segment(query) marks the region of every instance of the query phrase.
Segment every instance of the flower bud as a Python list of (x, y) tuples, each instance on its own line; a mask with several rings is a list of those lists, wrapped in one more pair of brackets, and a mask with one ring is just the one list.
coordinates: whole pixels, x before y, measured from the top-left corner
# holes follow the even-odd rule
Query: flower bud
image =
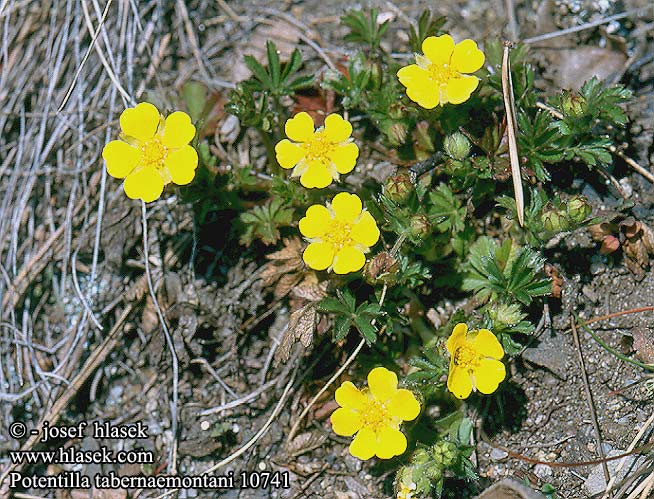
[(442, 478), (442, 473), (443, 467), (439, 464), (434, 463), (425, 467), (425, 474), (432, 482), (436, 482)]
[(544, 227), (547, 231), (554, 232), (560, 232), (564, 231), (569, 230), (570, 226), (569, 222), (566, 216), (560, 212), (555, 210), (551, 210), (545, 212), (541, 214), (541, 221)]
[(404, 123), (399, 121), (395, 121), (382, 126), (383, 131), (390, 142), (394, 146), (398, 146), (405, 143), (408, 129), (407, 125)]
[(592, 209), (585, 197), (577, 195), (569, 199), (566, 204), (566, 211), (571, 220), (576, 223), (582, 223), (588, 216), (591, 213)]
[(389, 252), (383, 251), (370, 259), (363, 271), (363, 275), (367, 282), (372, 285), (376, 284), (378, 282), (389, 284), (393, 284), (399, 268), (399, 263), (397, 259), (392, 256)]
[(388, 198), (398, 203), (406, 200), (414, 190), (414, 187), (409, 176), (403, 173), (399, 173), (387, 178), (384, 187), (384, 195)]
[(444, 149), (447, 155), (456, 160), (462, 161), (469, 155), (471, 148), (469, 140), (461, 132), (456, 132), (444, 138)]
[(425, 121), (421, 121), (416, 124), (416, 127), (412, 135), (413, 138), (416, 143), (416, 146), (419, 150), (424, 151), (431, 152), (435, 150), (434, 145), (429, 133), (429, 124)]
[(562, 107), (566, 115), (577, 117), (583, 116), (586, 111), (586, 101), (584, 97), (573, 93), (568, 93), (563, 100)]
[(410, 227), (412, 235), (420, 238), (424, 238), (431, 233), (431, 224), (428, 218), (424, 215), (414, 215), (410, 220)]
[(427, 449), (423, 448), (418, 448), (413, 455), (412, 462), (416, 464), (426, 464), (430, 459), (430, 455)]

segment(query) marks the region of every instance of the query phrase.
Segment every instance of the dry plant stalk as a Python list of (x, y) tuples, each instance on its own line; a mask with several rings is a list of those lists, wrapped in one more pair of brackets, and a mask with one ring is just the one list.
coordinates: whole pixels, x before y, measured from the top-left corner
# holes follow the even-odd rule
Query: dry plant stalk
[(521, 175), (521, 171), (517, 147), (516, 130), (516, 116), (512, 82), (510, 68), (510, 57), (509, 55), (511, 43), (505, 42), (503, 51), (502, 70), (502, 81), (503, 97), (506, 115), (508, 146), (509, 144), (509, 153), (518, 220), (521, 227), (524, 226), (524, 196)]

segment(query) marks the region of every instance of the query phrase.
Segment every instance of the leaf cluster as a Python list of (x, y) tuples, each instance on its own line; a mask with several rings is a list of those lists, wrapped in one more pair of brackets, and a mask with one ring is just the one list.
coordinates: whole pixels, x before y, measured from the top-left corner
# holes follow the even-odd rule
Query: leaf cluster
[(366, 45), (369, 50), (376, 51), (381, 50), (381, 41), (383, 36), (390, 26), (390, 22), (388, 20), (378, 24), (378, 10), (373, 8), (366, 12), (359, 10), (352, 11), (341, 17), (341, 23), (348, 27), (350, 31), (344, 38), (344, 40), (359, 43)]
[(334, 318), (333, 337), (334, 341), (339, 341), (345, 338), (352, 327), (356, 328), (368, 344), (376, 343), (377, 337), (377, 327), (371, 322), (383, 315), (381, 307), (376, 303), (372, 303), (365, 301), (357, 306), (355, 297), (348, 289), (336, 291), (337, 297), (325, 297), (317, 304), (317, 308), (320, 312), (332, 314)]
[(508, 303), (519, 303), (523, 305), (529, 305), (535, 297), (547, 295), (551, 292), (551, 281), (542, 275), (543, 261), (542, 257), (528, 247), (519, 248), (509, 239), (505, 240), (503, 244), (499, 245), (490, 237), (482, 236), (471, 247), (467, 262), (462, 265), (464, 273), (462, 289), (475, 292), (478, 299), (485, 301), (489, 300), (494, 304), (499, 302)]
[(263, 244), (268, 245), (274, 244), (279, 240), (280, 236), (279, 228), (285, 226), (289, 226), (293, 220), (294, 210), (284, 204), (283, 200), (279, 198), (273, 198), (263, 205), (258, 205), (240, 215), (240, 220), (245, 226), (245, 230), (240, 239), (241, 244), (248, 246), (255, 240), (259, 239)]

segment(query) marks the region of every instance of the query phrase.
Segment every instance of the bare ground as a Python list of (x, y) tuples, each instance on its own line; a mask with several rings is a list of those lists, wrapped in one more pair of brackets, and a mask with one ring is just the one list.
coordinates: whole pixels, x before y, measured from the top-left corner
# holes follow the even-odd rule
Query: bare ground
[[(174, 409), (173, 361), (145, 280), (139, 205), (127, 203), (118, 182), (104, 175), (100, 154), (102, 146), (117, 132), (117, 116), (127, 104), (149, 97), (169, 109), (177, 106), (182, 83), (193, 78), (224, 94), (245, 69), (239, 61), (243, 53), (258, 51), (266, 37), (274, 37), (282, 49), (299, 44), (311, 70), (323, 70), (327, 59), (340, 60), (350, 48), (343, 48), (338, 18), (351, 3), (280, 2), (271, 10), (266, 2), (113, 2), (86, 61), (86, 53), (106, 3), (74, 1), (0, 2), (0, 299), (0, 457), (26, 443), (8, 437), (9, 424), (18, 419), (32, 427), (43, 419), (68, 424), (94, 419), (123, 423), (142, 421), (149, 427), (150, 439), (138, 442), (159, 458), (149, 471), (196, 474), (230, 458), (219, 473), (260, 469), (290, 471), (290, 490), (234, 490), (215, 495), (230, 497), (390, 497), (395, 463), (362, 463), (347, 454), (347, 442), (328, 430), (331, 392), (311, 411), (291, 445), (284, 445), (291, 427), (310, 398), (339, 367), (352, 346), (340, 353), (321, 341), (306, 360), (295, 351), (287, 363), (275, 367), (270, 360), (289, 317), (286, 304), (272, 300), (256, 276), (263, 259), (241, 253), (224, 236), (234, 214), (227, 213), (199, 229), (190, 207), (179, 203), (174, 192), (148, 208), (149, 261), (158, 298), (170, 328), (179, 367), (178, 402)], [(564, 463), (596, 460), (598, 449), (576, 349), (569, 329), (571, 309), (587, 318), (654, 304), (654, 279), (649, 268), (639, 281), (618, 260), (598, 258), (597, 246), (581, 233), (550, 248), (549, 258), (566, 276), (561, 303), (553, 299), (537, 345), (511, 365), (511, 378), (493, 404), (482, 401), (471, 410), (482, 422), (476, 440), (481, 487), (506, 475), (528, 479), (538, 489), (545, 481), (554, 484), (561, 497), (588, 497), (584, 481), (596, 464), (578, 467), (536, 464), (525, 459)], [(596, 65), (619, 64), (612, 77), (627, 83), (637, 95), (627, 110), (631, 116), (629, 154), (646, 168), (651, 168), (654, 67), (650, 16), (630, 16), (604, 30), (592, 29), (561, 38), (567, 47), (624, 45), (630, 57), (603, 52)], [(625, 450), (652, 411), (652, 389), (647, 373), (610, 355), (583, 331), (578, 331), (605, 451)], [(566, 28), (647, 4), (633, 0), (607, 7), (604, 2), (517, 2), (514, 12), (521, 37)], [(502, 34), (507, 18), (505, 2), (451, 1), (428, 5), (448, 18), (453, 36), (481, 39)], [(598, 335), (622, 352), (635, 327), (644, 328), (651, 339), (652, 312), (625, 315), (594, 325)], [(535, 43), (532, 51), (550, 92), (560, 88), (570, 56)], [(428, 2), (378, 2), (382, 14), (396, 18), (391, 50), (405, 50), (407, 24)], [(642, 221), (654, 222), (651, 184), (619, 162), (614, 174), (627, 180)], [(587, 186), (597, 210), (614, 204), (618, 195), (590, 182)], [(261, 163), (260, 154), (243, 146), (226, 157), (236, 165)], [(86, 467), (88, 474), (113, 470), (135, 475), (140, 469), (114, 465)], [(84, 450), (122, 442), (86, 439), (75, 444)], [(268, 431), (241, 455), (230, 457), (269, 423)], [(30, 492), (50, 497), (86, 497), (62, 490)], [(475, 488), (455, 483), (453, 497), (473, 496)], [(647, 473), (630, 472), (637, 481), (650, 474), (652, 462), (638, 463)], [(131, 491), (130, 497), (157, 497), (154, 491)], [(62, 471), (37, 467), (25, 471), (42, 474)], [(173, 438), (173, 419), (179, 422), (178, 438)]]

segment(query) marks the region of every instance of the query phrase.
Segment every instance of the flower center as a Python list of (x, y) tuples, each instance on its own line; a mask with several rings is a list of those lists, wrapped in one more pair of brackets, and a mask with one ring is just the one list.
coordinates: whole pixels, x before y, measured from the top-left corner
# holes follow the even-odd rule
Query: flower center
[(452, 67), (448, 64), (441, 65), (429, 64), (428, 70), (430, 78), (440, 85), (445, 85), (450, 80), (458, 76), (458, 72)]
[(316, 132), (310, 141), (304, 143), (303, 146), (307, 160), (312, 161), (320, 161), (324, 163), (329, 163), (329, 154), (335, 149), (335, 144), (330, 141), (325, 134), (324, 130), (322, 131)]
[(458, 347), (455, 351), (454, 356), (454, 361), (455, 365), (460, 366), (465, 368), (469, 368), (475, 366), (478, 362), (477, 354), (475, 350), (471, 347), (467, 345), (463, 345)]
[(389, 426), (393, 426), (394, 422), (394, 418), (384, 403), (376, 399), (368, 390), (363, 390), (368, 399), (366, 404), (360, 411), (362, 426), (371, 429), (376, 433)]
[(351, 225), (344, 221), (337, 219), (332, 220), (328, 229), (323, 237), (323, 240), (333, 245), (338, 252), (342, 247), (351, 245), (352, 239), (350, 235), (351, 231)]
[(141, 148), (142, 152), (142, 161), (144, 166), (149, 166), (160, 170), (164, 165), (164, 161), (168, 153), (168, 151), (159, 138), (156, 137), (144, 142)]

